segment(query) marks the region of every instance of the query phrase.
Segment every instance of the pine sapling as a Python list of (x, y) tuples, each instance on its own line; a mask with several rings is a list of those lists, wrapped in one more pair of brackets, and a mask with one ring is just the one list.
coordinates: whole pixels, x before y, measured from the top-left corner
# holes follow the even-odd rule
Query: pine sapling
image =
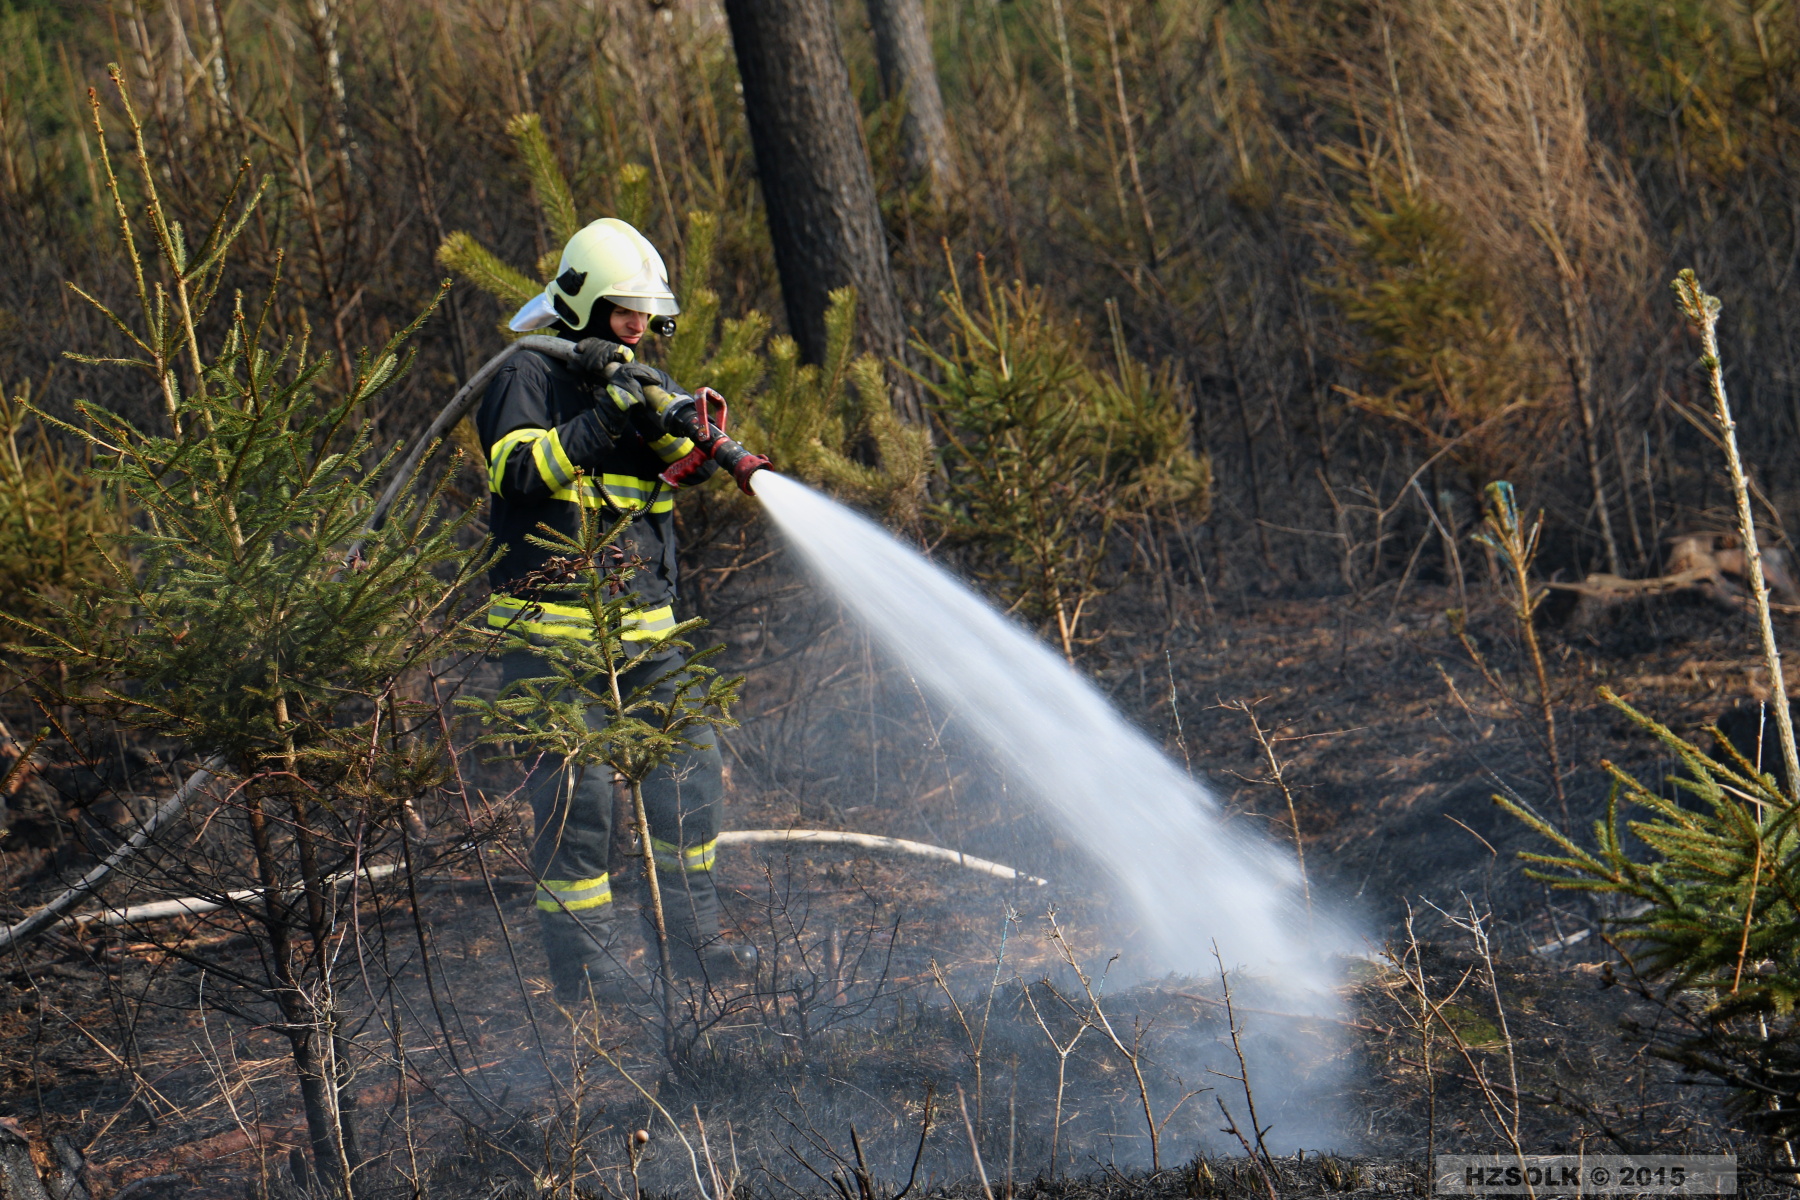
[[(1788, 1138), (1800, 1132), (1800, 1028), (1794, 1017), (1800, 979), (1800, 811), (1717, 732), (1721, 752), (1714, 757), (1602, 688), (1599, 695), (1680, 762), (1684, 775), (1670, 779), (1686, 796), (1678, 800), (1642, 783), (1609, 761), (1602, 764), (1613, 781), (1604, 818), (1593, 825), (1595, 845), (1591, 850), (1503, 796), (1494, 800), (1543, 835), (1556, 848), (1549, 854), (1527, 853), (1528, 874), (1554, 886), (1616, 898), (1630, 915), (1613, 917), (1613, 924), (1632, 945), (1633, 970), (1662, 983), (1669, 1004), (1697, 998), (1706, 1009), (1694, 1032), (1655, 1052), (1726, 1083), (1772, 1133)], [(1649, 862), (1638, 862), (1628, 850), (1628, 833), (1650, 850)]]
[[(1539, 731), (1551, 785), (1566, 829), (1570, 820), (1560, 761), (1554, 706), (1545, 660), (1535, 625), (1535, 615), (1544, 595), (1532, 582), (1531, 569), (1537, 554), (1542, 526), (1542, 513), (1527, 528), (1521, 518), (1512, 484), (1499, 480), (1486, 487), (1487, 502), (1482, 529), (1472, 537), (1495, 553), (1503, 566), (1501, 580), (1509, 608), (1527, 652), (1535, 676)], [(1451, 614), (1452, 627), (1468, 655), (1491, 688), (1523, 717), (1523, 704), (1507, 688), (1467, 631), (1465, 613), (1458, 609)]]

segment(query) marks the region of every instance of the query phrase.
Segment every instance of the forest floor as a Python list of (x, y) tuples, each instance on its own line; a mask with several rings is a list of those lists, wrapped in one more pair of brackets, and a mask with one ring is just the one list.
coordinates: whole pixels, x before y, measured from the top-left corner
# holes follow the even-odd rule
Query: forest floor
[[(730, 924), (763, 953), (764, 974), (685, 1004), (677, 1068), (657, 1044), (649, 1004), (569, 1018), (549, 1002), (517, 851), (524, 833), (503, 767), (484, 768), (485, 795), (514, 825), (483, 841), (442, 833), (412, 892), (388, 892), (364, 919), (350, 1008), (367, 1055), (354, 1089), (375, 1192), (526, 1197), (578, 1184), (587, 1194), (686, 1193), (719, 1173), (760, 1194), (852, 1189), (861, 1152), (878, 1180), (904, 1181), (913, 1162), (923, 1187), (978, 1196), (969, 1144), (977, 1142), (996, 1195), (1281, 1195), (1416, 1191), (1428, 1152), (1501, 1152), (1515, 1137), (1528, 1153), (1742, 1152), (1748, 1165), (1764, 1155), (1720, 1093), (1656, 1056), (1678, 1016), (1633, 981), (1592, 900), (1527, 879), (1516, 856), (1542, 843), (1490, 799), (1506, 791), (1560, 821), (1530, 705), (1515, 707), (1483, 681), (1444, 616), (1456, 598), (1416, 587), (1404, 603), (1240, 596), (1189, 631), (1109, 640), (1098, 677), (1124, 711), (1210, 786), (1230, 815), (1290, 842), (1289, 807), (1239, 701), (1250, 702), (1290, 788), (1316, 903), (1355, 913), (1367, 952), (1343, 961), (1337, 1006), (1294, 1014), (1276, 981), (1141, 979), (1088, 1005), (1044, 918), (1054, 903), (1073, 958), (1099, 977), (1107, 950), (1103, 914), (1066, 889), (1010, 884), (918, 859), (764, 847), (720, 856)], [(208, 1008), (209, 963), (255, 958), (254, 944), (225, 920), (190, 919), (149, 930), (63, 929), (8, 959), (0, 1008), (0, 1114), (82, 1151), (94, 1195), (179, 1188), (207, 1197), (300, 1195), (306, 1134), (280, 1029)], [(749, 605), (717, 625), (752, 682), (734, 735), (728, 828), (843, 827), (960, 843), (968, 852), (1007, 856), (973, 788), (929, 790), (904, 774), (845, 782), (838, 760), (796, 751), (878, 705), (793, 724), (798, 700), (823, 705), (839, 678), (807, 655), (839, 638), (835, 616), (815, 610), (780, 621)], [(1665, 602), (1597, 630), (1551, 633), (1562, 784), (1572, 827), (1585, 828), (1604, 808), (1603, 758), (1652, 779), (1670, 767), (1656, 745), (1593, 695), (1602, 683), (1687, 736), (1757, 692), (1761, 666), (1742, 620), (1705, 608)], [(4, 857), (9, 915), (28, 910), (93, 860), (57, 828), (115, 800), (138, 809), (166, 788), (167, 764), (121, 744), (106, 761), (45, 771), (16, 805)], [(1477, 612), (1471, 626), (1503, 685), (1528, 695), (1501, 614)], [(1420, 1035), (1420, 986), (1456, 1032)], [(1026, 839), (1011, 850), (1028, 870), (1059, 859)], [(1263, 1128), (1275, 1155), (1259, 1170), (1243, 1151)], [(654, 1138), (635, 1165), (623, 1146), (639, 1126)], [(1057, 1048), (1082, 1031), (1059, 1088)], [(1103, 1011), (1121, 1036), (1113, 1046), (1095, 1023)], [(1132, 1051), (1151, 1079), (1137, 1088)], [(946, 780), (965, 778), (942, 751)]]

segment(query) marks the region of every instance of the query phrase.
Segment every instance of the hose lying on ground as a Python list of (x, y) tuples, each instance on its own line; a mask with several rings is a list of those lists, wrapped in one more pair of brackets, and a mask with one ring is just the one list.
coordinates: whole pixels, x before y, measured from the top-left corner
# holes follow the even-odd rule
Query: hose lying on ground
[[(365, 525), (365, 537), (356, 540), (345, 559), (353, 562), (360, 554), (368, 533), (379, 528), (403, 488), (411, 480), (427, 450), (443, 438), (480, 398), (488, 381), (511, 356), (522, 349), (535, 349), (566, 362), (572, 360), (575, 346), (563, 339), (544, 336), (528, 336), (514, 341), (485, 363), (452, 398), (420, 439), (411, 446), (398, 465), (396, 473), (373, 508)], [(0, 933), (0, 953), (36, 938), (92, 893), (117, 866), (137, 853), (163, 823), (176, 816), (222, 761), (214, 758), (197, 771), (131, 838), (68, 890), (45, 906)]]
[[(120, 910), (105, 911), (86, 918), (69, 918), (71, 923), (110, 925), (132, 924), (216, 911), (225, 907), (228, 903), (253, 900), (264, 894), (260, 888), (236, 890), (226, 893), (223, 899), (217, 901), (196, 897), (179, 898), (145, 903)], [(400, 869), (400, 864), (385, 864), (364, 868), (359, 874), (369, 882), (390, 877)], [(335, 886), (353, 879), (353, 872), (329, 877), (325, 882)]]
[(0, 933), (0, 953), (33, 940), (59, 921), (63, 915), (91, 896), (116, 867), (133, 856), (152, 838), (159, 828), (177, 816), (189, 801), (223, 764), (223, 759), (217, 756), (209, 759), (125, 842), (75, 884), (46, 905)]
[[(759, 844), (840, 844), (901, 852), (958, 865), (997, 878), (1044, 886), (1048, 881), (1002, 864), (934, 845), (904, 839), (849, 832), (799, 829), (730, 831), (719, 834), (719, 846)], [(94, 924), (111, 926), (138, 923), (217, 911), (231, 902), (250, 900), (261, 895), (261, 889), (244, 889), (227, 893), (221, 901), (191, 897), (154, 901), (80, 918), (67, 918), (67, 923)], [(367, 881), (389, 878), (401, 868), (397, 863), (366, 867), (359, 873)], [(326, 881), (335, 885), (350, 881), (351, 874), (333, 876)], [(45, 925), (56, 920), (53, 915)]]
[(818, 844), (848, 844), (874, 849), (892, 850), (953, 863), (970, 870), (1009, 880), (1017, 880), (1040, 886), (1048, 884), (1046, 879), (1026, 874), (1008, 866), (939, 846), (898, 838), (849, 832), (798, 829), (733, 831), (720, 833), (718, 845), (813, 843)]

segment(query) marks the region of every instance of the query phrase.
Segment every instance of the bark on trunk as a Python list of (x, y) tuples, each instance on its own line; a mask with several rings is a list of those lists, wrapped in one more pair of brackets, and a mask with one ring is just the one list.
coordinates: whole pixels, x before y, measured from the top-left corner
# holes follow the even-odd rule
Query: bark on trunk
[(917, 174), (929, 179), (933, 201), (942, 207), (958, 179), (922, 0), (865, 0), (884, 93), (889, 100), (900, 98), (905, 107), (902, 134), (909, 165)]
[[(904, 358), (906, 336), (857, 106), (851, 94), (837, 32), (835, 12), (829, 0), (725, 0), (789, 326), (807, 361), (820, 362), (826, 350), (825, 316), (830, 290), (852, 284), (857, 289), (859, 325), (864, 347), (889, 361)], [(897, 411), (916, 423), (922, 416), (913, 392), (891, 373)]]
[(51, 1200), (40, 1178), (32, 1156), (29, 1138), (16, 1126), (9, 1121), (0, 1125), (0, 1200)]

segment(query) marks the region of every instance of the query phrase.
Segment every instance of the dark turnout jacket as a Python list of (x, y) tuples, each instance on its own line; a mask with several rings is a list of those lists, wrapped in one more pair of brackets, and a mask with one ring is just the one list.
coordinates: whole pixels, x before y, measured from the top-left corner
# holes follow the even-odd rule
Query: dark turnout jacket
[(639, 513), (616, 547), (630, 560), (643, 561), (626, 586), (638, 609), (623, 637), (636, 641), (657, 641), (673, 627), (677, 574), (672, 489), (656, 476), (693, 449), (691, 441), (664, 436), (648, 441), (599, 388), (574, 368), (533, 350), (522, 350), (511, 357), (489, 385), (475, 419), (488, 462), (491, 536), (504, 547), (488, 574), (495, 594), (489, 626), (543, 636), (592, 636), (588, 612), (551, 588), (532, 589), (528, 600), (514, 595), (556, 552), (532, 543), (526, 535), (544, 536), (540, 525), (572, 537), (578, 533), (582, 508), (597, 510), (595, 518), (609, 524), (622, 512)]

